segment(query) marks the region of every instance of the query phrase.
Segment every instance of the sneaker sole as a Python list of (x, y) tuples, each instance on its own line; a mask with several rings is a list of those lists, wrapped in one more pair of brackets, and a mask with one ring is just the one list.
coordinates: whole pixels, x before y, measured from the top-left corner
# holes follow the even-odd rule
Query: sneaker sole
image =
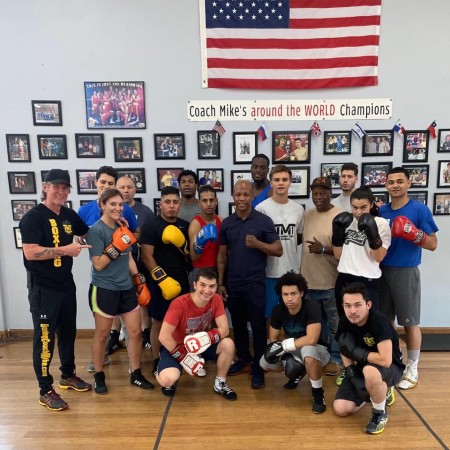
[(108, 390), (107, 389), (104, 391), (99, 392), (98, 390), (94, 390), (96, 394), (103, 395), (104, 395), (108, 394)]
[[(412, 389), (417, 386), (417, 381), (415, 382), (409, 379), (404, 379), (399, 383), (398, 387), (403, 390), (408, 390)], [(404, 381), (410, 384), (403, 386), (401, 385), (403, 381)]]
[(384, 430), (384, 426), (382, 429), (374, 432), (370, 431), (369, 431), (366, 429), (363, 430), (368, 434), (375, 435), (382, 433)]
[(78, 392), (86, 392), (91, 390), (92, 388), (93, 387), (81, 388), (77, 388), (72, 386), (68, 386), (59, 384), (59, 388), (67, 390), (70, 389), (72, 389)]
[(48, 409), (52, 411), (61, 411), (67, 409), (68, 409), (68, 404), (64, 405), (63, 407), (57, 408), (52, 408), (44, 402), (43, 403), (40, 399), (39, 401), (39, 404), (46, 407)]

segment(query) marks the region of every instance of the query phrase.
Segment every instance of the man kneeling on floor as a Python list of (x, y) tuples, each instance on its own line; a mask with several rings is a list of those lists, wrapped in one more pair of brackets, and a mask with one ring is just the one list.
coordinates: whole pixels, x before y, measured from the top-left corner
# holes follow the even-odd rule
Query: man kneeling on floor
[(339, 344), (339, 348), (345, 368), (345, 376), (336, 394), (333, 407), (336, 414), (343, 417), (356, 412), (369, 400), (372, 404), (372, 416), (364, 430), (367, 434), (380, 434), (388, 420), (386, 406), (394, 403), (394, 386), (401, 380), (405, 367), (403, 363), (397, 333), (387, 317), (380, 312), (371, 309), (372, 303), (369, 299), (366, 287), (363, 283), (355, 282), (344, 287), (342, 291), (343, 304), (345, 315), (340, 320), (335, 338)]
[[(198, 376), (198, 371), (204, 367), (205, 360), (217, 360), (217, 373), (214, 383), (214, 391), (228, 400), (237, 400), (237, 394), (226, 383), (226, 375), (233, 359), (235, 349), (234, 342), (228, 337), (229, 329), (222, 299), (217, 293), (217, 273), (211, 268), (201, 268), (196, 274), (194, 284), (194, 292), (183, 295), (173, 300), (164, 318), (159, 337), (162, 344), (156, 378), (162, 389), (163, 395), (172, 396), (175, 391), (175, 384), (180, 377), (183, 368), (189, 375)], [(218, 327), (207, 331), (213, 319)]]
[[(266, 347), (264, 354), (261, 358), (260, 365), (265, 371), (280, 371), (284, 365), (285, 375), (289, 378), (289, 382), (284, 385), (285, 389), (295, 389), (299, 381), (307, 373), (311, 381), (313, 400), (312, 411), (316, 414), (323, 413), (326, 409), (322, 384), (322, 368), (330, 361), (330, 356), (325, 346), (320, 340), (322, 318), (319, 303), (303, 299), (308, 286), (304, 277), (300, 274), (289, 272), (280, 277), (275, 288), (278, 296), (283, 300), (273, 308), (271, 318), (269, 333), (270, 344)], [(283, 341), (279, 340), (282, 327), (286, 337)]]

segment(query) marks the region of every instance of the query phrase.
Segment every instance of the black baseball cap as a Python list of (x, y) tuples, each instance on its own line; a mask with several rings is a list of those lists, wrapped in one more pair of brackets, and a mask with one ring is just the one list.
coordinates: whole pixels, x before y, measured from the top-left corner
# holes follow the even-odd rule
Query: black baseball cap
[(331, 182), (329, 178), (327, 177), (318, 177), (314, 179), (310, 187), (312, 189), (316, 187), (323, 187), (331, 190), (332, 188)]
[(70, 176), (67, 170), (57, 169), (52, 169), (45, 175), (44, 182), (48, 182), (54, 184), (59, 184), (63, 183), (68, 185), (72, 187), (70, 183)]

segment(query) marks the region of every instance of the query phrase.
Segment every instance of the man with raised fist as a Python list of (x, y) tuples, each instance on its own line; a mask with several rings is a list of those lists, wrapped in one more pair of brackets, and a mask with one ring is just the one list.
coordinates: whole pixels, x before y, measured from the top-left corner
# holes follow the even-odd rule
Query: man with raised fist
[(380, 216), (390, 221), (392, 240), (386, 256), (381, 264), (382, 274), (380, 288), (381, 309), (392, 322), (397, 318), (397, 323), (405, 328), (408, 359), (403, 378), (399, 385), (400, 389), (409, 389), (414, 388), (418, 381), (418, 364), (421, 346), (420, 315), (421, 294), (419, 265), (422, 257), (422, 249), (433, 251), (437, 248), (437, 240), (436, 233), (438, 228), (427, 206), (417, 201), (408, 198), (408, 190), (411, 185), (408, 171), (401, 167), (395, 167), (388, 172), (386, 186), (392, 201), (380, 207)]
[[(234, 355), (234, 342), (228, 337), (229, 331), (228, 323), (224, 308), (222, 298), (217, 293), (217, 274), (212, 268), (201, 268), (196, 274), (194, 284), (194, 292), (182, 295), (172, 302), (164, 318), (159, 337), (161, 344), (161, 358), (157, 368), (156, 379), (162, 387), (163, 394), (167, 396), (173, 396), (176, 384), (183, 370), (191, 376), (197, 376), (207, 360), (217, 360), (217, 373), (214, 383), (214, 391), (228, 400), (237, 400), (237, 394), (226, 384), (226, 376)], [(218, 327), (208, 330), (213, 319)]]

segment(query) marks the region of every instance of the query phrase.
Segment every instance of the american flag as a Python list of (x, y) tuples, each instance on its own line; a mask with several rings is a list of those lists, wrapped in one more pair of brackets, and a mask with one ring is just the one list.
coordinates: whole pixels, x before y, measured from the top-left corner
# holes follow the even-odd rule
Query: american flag
[(217, 131), (221, 138), (226, 131), (219, 120), (217, 120), (213, 128), (213, 130)]
[(200, 31), (202, 42), (203, 87), (216, 88), (273, 89), (302, 89), (331, 88), (378, 85), (378, 58), (381, 8), (381, 0), (200, 0)]

